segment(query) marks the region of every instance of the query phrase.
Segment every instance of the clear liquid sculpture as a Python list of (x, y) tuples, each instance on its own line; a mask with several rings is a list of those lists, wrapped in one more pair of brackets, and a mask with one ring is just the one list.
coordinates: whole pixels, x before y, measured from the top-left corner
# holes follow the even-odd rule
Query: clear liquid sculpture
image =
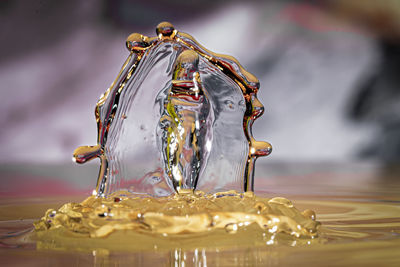
[(115, 191), (162, 197), (185, 191), (198, 189), (208, 193), (230, 190), (234, 190), (242, 192), (253, 191), (254, 165), (257, 157), (269, 155), (272, 149), (270, 143), (257, 141), (252, 137), (252, 124), (265, 111), (257, 96), (259, 82), (256, 77), (248, 72), (232, 57), (213, 53), (203, 47), (188, 34), (175, 30), (172, 24), (164, 22), (156, 26), (157, 37), (150, 38), (137, 33), (131, 34), (125, 43), (130, 53), (117, 77), (108, 90), (100, 98), (96, 106), (95, 113), (98, 129), (97, 145), (80, 147), (74, 151), (74, 160), (78, 163), (84, 163), (96, 157), (100, 158), (101, 163), (96, 190), (92, 193), (99, 197), (106, 197)]
[(280, 197), (269, 199), (256, 196), (253, 192), (254, 165), (257, 157), (268, 155), (271, 151), (270, 143), (255, 141), (251, 129), (253, 122), (265, 111), (256, 96), (259, 86), (258, 79), (244, 70), (234, 58), (213, 53), (200, 46), (190, 35), (176, 31), (170, 23), (163, 22), (157, 26), (157, 37), (151, 38), (138, 34), (129, 35), (126, 43), (130, 54), (115, 81), (98, 102), (95, 111), (98, 128), (98, 145), (80, 147), (74, 151), (75, 162), (83, 163), (97, 157), (102, 160), (97, 185), (92, 195), (80, 203), (67, 203), (57, 210), (51, 209), (35, 224), (34, 238), (42, 248), (91, 250), (101, 248), (113, 250), (122, 248), (139, 249), (174, 248), (178, 246), (212, 246), (246, 244), (252, 247), (256, 245), (287, 244), (309, 242), (317, 237), (319, 224), (313, 211), (307, 210), (301, 212), (294, 207), (291, 201)]

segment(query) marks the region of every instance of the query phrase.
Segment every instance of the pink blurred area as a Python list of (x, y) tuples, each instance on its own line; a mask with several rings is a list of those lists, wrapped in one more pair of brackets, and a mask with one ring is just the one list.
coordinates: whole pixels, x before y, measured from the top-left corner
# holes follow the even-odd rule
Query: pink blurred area
[(0, 191), (0, 198), (36, 197), (63, 196), (68, 196), (77, 195), (82, 196), (89, 195), (90, 190), (84, 190), (76, 188), (66, 181), (59, 180), (51, 177), (46, 178), (42, 178), (36, 182), (26, 182), (29, 181), (35, 180), (36, 177), (25, 176), (18, 176), (14, 177), (10, 180), (3, 180), (7, 185), (7, 191)]

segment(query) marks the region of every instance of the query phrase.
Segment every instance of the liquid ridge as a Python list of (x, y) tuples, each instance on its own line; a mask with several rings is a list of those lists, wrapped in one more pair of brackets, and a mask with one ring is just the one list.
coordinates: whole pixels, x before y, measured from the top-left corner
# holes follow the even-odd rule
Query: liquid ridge
[(221, 230), (227, 234), (239, 233), (251, 229), (260, 237), (269, 240), (274, 240), (276, 235), (283, 234), (294, 239), (303, 238), (312, 239), (318, 236), (318, 228), (320, 223), (316, 221), (315, 213), (309, 210), (302, 212), (298, 211), (289, 200), (280, 197), (269, 199), (255, 196), (253, 192), (239, 193), (232, 191), (222, 192), (214, 194), (206, 194), (201, 191), (182, 190), (180, 194), (158, 198), (141, 197), (135, 196), (128, 192), (119, 192), (104, 198), (89, 197), (81, 203), (69, 203), (64, 205), (58, 210), (48, 210), (43, 218), (35, 224), (36, 232), (40, 235), (50, 235), (55, 232), (54, 239), (72, 236), (83, 238), (105, 238), (114, 233), (126, 230), (135, 232), (144, 238), (154, 236), (175, 238), (180, 238), (184, 235), (194, 236), (200, 233), (207, 233), (211, 235)]

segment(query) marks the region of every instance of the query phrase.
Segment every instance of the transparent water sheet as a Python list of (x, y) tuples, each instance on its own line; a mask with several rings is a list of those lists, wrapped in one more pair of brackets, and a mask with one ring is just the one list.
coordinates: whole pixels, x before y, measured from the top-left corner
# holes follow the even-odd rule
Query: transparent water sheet
[(259, 102), (256, 96), (259, 86), (258, 79), (244, 70), (234, 58), (210, 52), (197, 43), (190, 35), (176, 31), (170, 23), (161, 23), (157, 28), (158, 37), (151, 38), (138, 34), (132, 34), (127, 41), (127, 47), (131, 52), (115, 81), (98, 102), (96, 108), (96, 118), (98, 125), (98, 145), (79, 147), (74, 153), (74, 159), (80, 164), (97, 157), (101, 159), (101, 165), (95, 195), (104, 197), (119, 190), (157, 197), (168, 196), (182, 189), (198, 189), (208, 193), (230, 190), (236, 190), (240, 192), (253, 191), (254, 165), (257, 157), (268, 155), (271, 151), (271, 144), (254, 140), (251, 131), (252, 124), (264, 111), (263, 105)]

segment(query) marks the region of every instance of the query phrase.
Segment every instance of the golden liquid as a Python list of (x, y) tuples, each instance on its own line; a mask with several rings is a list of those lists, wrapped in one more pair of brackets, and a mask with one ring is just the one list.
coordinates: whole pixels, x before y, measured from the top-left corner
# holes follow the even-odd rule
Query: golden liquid
[(224, 229), (218, 229), (203, 233), (183, 233), (176, 235), (153, 234), (146, 231), (117, 230), (105, 237), (93, 238), (67, 230), (62, 226), (49, 231), (39, 231), (27, 233), (32, 229), (32, 219), (41, 215), (48, 207), (61, 205), (66, 199), (22, 199), (18, 203), (2, 201), (0, 207), (1, 218), (0, 227), (1, 242), (0, 255), (1, 262), (10, 262), (23, 265), (27, 262), (41, 266), (62, 264), (71, 266), (90, 265), (97, 266), (125, 264), (136, 266), (217, 266), (245, 265), (250, 266), (285, 266), (289, 265), (314, 266), (399, 266), (400, 236), (400, 208), (393, 198), (375, 196), (372, 200), (355, 195), (344, 199), (337, 196), (310, 196), (295, 197), (295, 206), (301, 209), (311, 207), (317, 212), (320, 225), (317, 238), (295, 238), (284, 233), (277, 234), (273, 242), (267, 242), (271, 239), (263, 240), (259, 225), (253, 224), (231, 235)]
[(58, 210), (48, 210), (43, 218), (35, 224), (35, 239), (39, 241), (38, 246), (43, 248), (88, 249), (99, 246), (105, 249), (116, 250), (138, 250), (159, 248), (166, 249), (171, 249), (181, 245), (187, 248), (212, 244), (222, 246), (231, 246), (239, 243), (252, 245), (266, 245), (276, 243), (290, 244), (294, 242), (305, 243), (309, 242), (318, 236), (319, 222), (315, 221), (315, 213), (307, 209), (302, 213), (297, 210), (289, 200), (280, 197), (270, 199), (258, 197), (250, 192), (241, 194), (233, 191), (207, 195), (200, 191), (181, 190), (179, 194), (163, 198), (135, 197), (126, 192), (118, 192), (106, 198), (100, 198), (92, 196), (80, 203), (69, 203), (64, 205)]

